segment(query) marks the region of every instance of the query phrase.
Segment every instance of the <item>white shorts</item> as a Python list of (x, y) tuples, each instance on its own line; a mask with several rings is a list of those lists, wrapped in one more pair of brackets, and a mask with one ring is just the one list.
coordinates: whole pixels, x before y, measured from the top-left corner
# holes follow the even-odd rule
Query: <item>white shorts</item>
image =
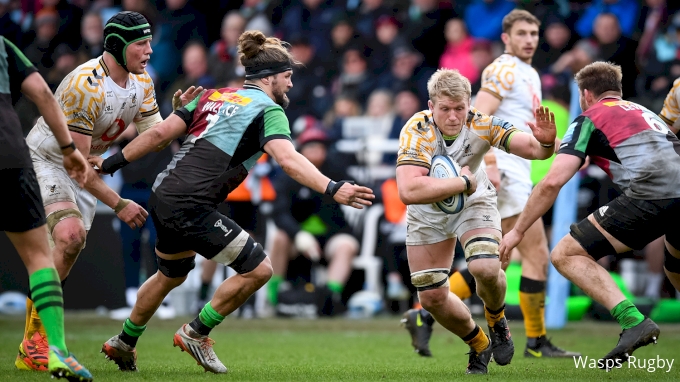
[(531, 179), (531, 161), (502, 151), (498, 149), (493, 149), (497, 160), (497, 164), (501, 178), (501, 186), (498, 195), (498, 208), (502, 220), (514, 216), (519, 215), (526, 205), (533, 186)]
[(472, 200), (468, 199), (468, 203), (460, 214), (451, 215), (434, 209), (438, 208), (433, 204), (408, 206), (407, 213), (407, 228), (406, 245), (424, 245), (433, 244), (461, 236), (472, 229), (489, 228), (501, 231), (501, 218), (496, 205), (496, 193), (493, 187), (489, 187)]
[(55, 163), (55, 161), (48, 160), (31, 150), (31, 157), (40, 187), (44, 207), (57, 202), (71, 202), (76, 204), (78, 209), (83, 217), (83, 221), (86, 231), (90, 231), (95, 214), (97, 199), (87, 191), (79, 187), (77, 183), (71, 179), (61, 163)]

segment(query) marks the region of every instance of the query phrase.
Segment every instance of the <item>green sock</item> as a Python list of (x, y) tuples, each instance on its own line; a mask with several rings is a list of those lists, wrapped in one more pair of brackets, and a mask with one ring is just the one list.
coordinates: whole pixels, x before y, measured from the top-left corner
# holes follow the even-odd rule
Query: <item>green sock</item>
[(213, 328), (218, 325), (223, 321), (225, 317), (217, 312), (210, 304), (209, 301), (202, 309), (199, 314), (199, 318), (202, 323), (209, 328)]
[(278, 292), (279, 286), (283, 281), (283, 276), (279, 275), (273, 275), (267, 284), (267, 297), (271, 305), (276, 305), (278, 301)]
[(55, 268), (44, 268), (35, 272), (29, 276), (30, 289), (33, 302), (43, 324), (47, 335), (49, 345), (55, 347), (63, 353), (69, 354), (65, 343), (63, 297), (60, 280), (57, 272)]
[(644, 317), (634, 305), (633, 303), (628, 300), (624, 300), (613, 308), (610, 313), (617, 321), (620, 325), (623, 330), (631, 328), (641, 323), (644, 319)]
[(146, 328), (146, 325), (137, 325), (132, 322), (128, 317), (124, 323), (122, 331), (120, 335), (120, 339), (125, 343), (129, 345), (134, 348), (135, 347), (140, 336), (142, 335)]
[(328, 281), (327, 286), (330, 291), (334, 293), (341, 294), (344, 288), (344, 285), (341, 283), (337, 281)]

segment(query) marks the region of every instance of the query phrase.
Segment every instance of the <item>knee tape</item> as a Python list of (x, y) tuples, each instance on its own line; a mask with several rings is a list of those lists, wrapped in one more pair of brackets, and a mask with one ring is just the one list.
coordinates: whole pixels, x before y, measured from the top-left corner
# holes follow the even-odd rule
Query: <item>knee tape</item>
[(679, 273), (680, 275), (680, 258), (674, 257), (665, 246), (664, 248), (664, 252), (665, 256), (664, 263), (664, 267), (668, 272), (675, 273)]
[(156, 255), (158, 267), (162, 274), (170, 278), (179, 278), (187, 276), (190, 271), (195, 268), (195, 254), (194, 256), (186, 258), (174, 260), (169, 260), (161, 258)]
[(47, 227), (50, 234), (51, 235), (53, 231), (55, 226), (61, 221), (67, 218), (74, 217), (78, 218), (82, 220), (83, 217), (79, 210), (71, 208), (68, 209), (58, 210), (51, 213), (46, 217), (47, 223)]
[[(245, 244), (239, 247), (234, 260), (227, 264), (239, 274), (244, 274), (253, 271), (266, 257), (263, 247), (246, 234), (247, 238)], [(220, 254), (228, 249), (228, 247), (211, 259), (215, 260)]]
[(431, 269), (415, 272), (410, 275), (411, 279), (411, 283), (415, 286), (418, 291), (424, 291), (432, 289), (447, 287), (448, 289), (449, 283), (448, 275), (450, 270), (447, 268), (434, 268), (436, 269)]
[(467, 262), (477, 259), (486, 258), (499, 258), (499, 245), (500, 239), (492, 234), (481, 234), (479, 235), (475, 235), (468, 239), (465, 244), (464, 247), (465, 258)]
[(586, 251), (595, 261), (607, 256), (618, 254), (612, 245), (602, 233), (586, 218), (581, 221), (570, 226), (570, 234)]

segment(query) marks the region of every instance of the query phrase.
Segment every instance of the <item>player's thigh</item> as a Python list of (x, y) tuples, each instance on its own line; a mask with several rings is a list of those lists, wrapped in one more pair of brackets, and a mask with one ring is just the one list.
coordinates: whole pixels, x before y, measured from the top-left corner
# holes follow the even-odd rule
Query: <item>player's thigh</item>
[(32, 168), (23, 168), (13, 169), (0, 169), (0, 175), (3, 180), (3, 186), (0, 190), (0, 196), (6, 206), (5, 213), (0, 214), (0, 230), (10, 232), (25, 232), (41, 226), (46, 223), (45, 211), (43, 205), (40, 192), (39, 185), (35, 172)]
[(453, 260), (456, 238), (450, 238), (434, 244), (418, 245), (407, 245), (407, 256), (409, 267), (411, 273), (434, 269), (444, 269), (448, 274)]
[(653, 201), (633, 199), (622, 194), (590, 215), (588, 219), (597, 227), (614, 247), (619, 254), (630, 249), (640, 250), (657, 238), (666, 231), (668, 222), (663, 219), (664, 214), (664, 205)]
[(250, 235), (231, 219), (215, 210), (202, 214), (196, 221), (186, 236), (188, 244), (191, 248), (205, 257), (219, 263), (229, 266), (241, 275), (254, 270), (266, 257), (262, 246), (253, 239)]

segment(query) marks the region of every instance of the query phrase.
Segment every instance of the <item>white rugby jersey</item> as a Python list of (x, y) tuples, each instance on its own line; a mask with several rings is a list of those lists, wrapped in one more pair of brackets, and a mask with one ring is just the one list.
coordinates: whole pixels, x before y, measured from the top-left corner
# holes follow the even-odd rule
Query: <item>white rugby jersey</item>
[[(101, 56), (81, 65), (64, 78), (56, 91), (55, 96), (65, 115), (69, 131), (92, 136), (90, 155), (102, 155), (124, 131), (131, 122), (139, 122), (146, 118), (156, 118), (161, 122), (153, 82), (148, 74), (137, 75), (130, 73), (126, 88), (121, 88), (109, 76), (109, 69)], [(30, 149), (40, 154), (52, 153), (60, 155), (60, 149), (43, 117), (40, 117), (27, 138)]]
[[(483, 71), (481, 91), (488, 92), (502, 101), (494, 115), (503, 120), (510, 122), (514, 127), (531, 134), (532, 132), (526, 122), (535, 122), (535, 109), (540, 106), (542, 97), (540, 77), (535, 69), (515, 56), (506, 53), (501, 55)], [(499, 150), (494, 150), (497, 156), (498, 167), (504, 171), (514, 172), (524, 176), (530, 177), (530, 161), (519, 157), (508, 154)]]

